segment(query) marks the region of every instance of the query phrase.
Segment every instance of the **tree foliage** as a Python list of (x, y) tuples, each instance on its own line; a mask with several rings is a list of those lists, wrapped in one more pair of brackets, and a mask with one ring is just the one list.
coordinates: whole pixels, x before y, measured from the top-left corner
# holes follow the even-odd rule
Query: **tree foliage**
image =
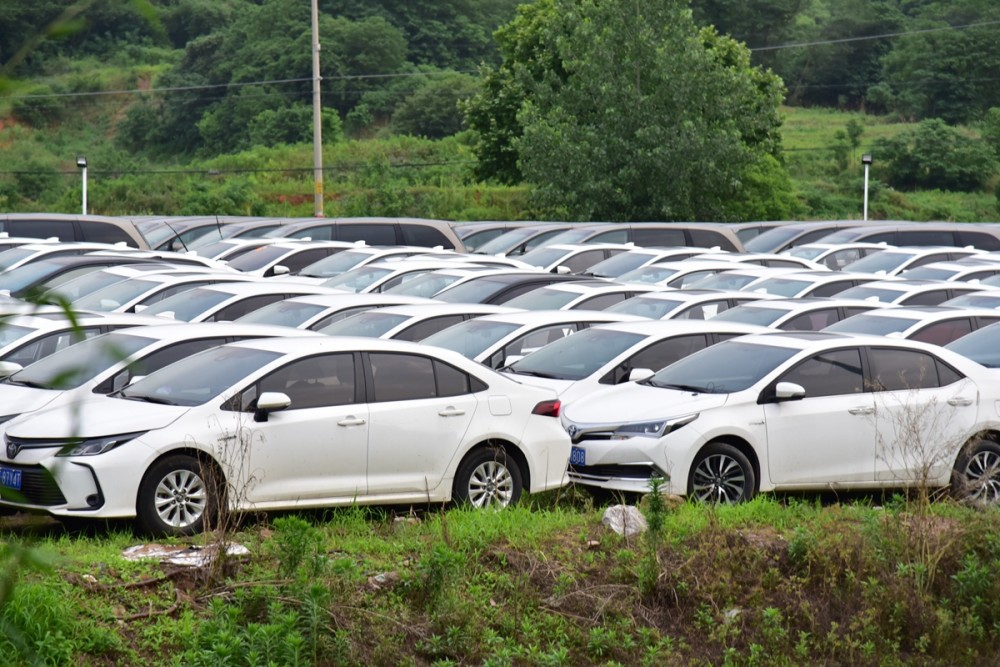
[(541, 0), (521, 8), (517, 19), (498, 33), (504, 61), (498, 69), (486, 69), (481, 90), (468, 104), (467, 122), (479, 135), (480, 174), (508, 182), (522, 178), (534, 185), (539, 206), (549, 214), (574, 219), (641, 220), (738, 219), (740, 202), (746, 201), (754, 184), (766, 181), (766, 190), (773, 191), (775, 179), (748, 179), (751, 170), (759, 167), (765, 155), (777, 156), (780, 144), (778, 107), (784, 91), (778, 77), (751, 66), (746, 48), (708, 28), (698, 31), (684, 2), (640, 0), (610, 3), (593, 0)]
[(920, 188), (950, 190), (970, 192), (980, 189), (985, 181), (996, 169), (996, 161), (992, 150), (988, 145), (964, 135), (939, 119), (929, 119), (921, 122), (916, 128), (892, 138), (883, 138), (876, 141), (872, 151), (878, 158), (880, 166), (877, 174), (885, 181), (894, 187), (905, 190)]

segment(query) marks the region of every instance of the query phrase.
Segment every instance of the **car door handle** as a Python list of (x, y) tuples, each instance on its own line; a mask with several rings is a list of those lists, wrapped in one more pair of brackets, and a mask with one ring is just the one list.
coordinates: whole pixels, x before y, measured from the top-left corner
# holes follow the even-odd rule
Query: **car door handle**
[(875, 411), (874, 407), (864, 406), (851, 408), (847, 411), (853, 415), (866, 415), (873, 414)]
[(338, 425), (344, 427), (364, 425), (367, 421), (363, 418), (358, 418), (351, 416), (337, 422)]
[(967, 406), (972, 405), (974, 399), (966, 397), (955, 397), (948, 400), (948, 404), (952, 406)]
[(449, 407), (437, 413), (441, 416), (444, 417), (459, 416), (464, 415), (466, 411), (462, 409), (457, 409), (453, 407)]

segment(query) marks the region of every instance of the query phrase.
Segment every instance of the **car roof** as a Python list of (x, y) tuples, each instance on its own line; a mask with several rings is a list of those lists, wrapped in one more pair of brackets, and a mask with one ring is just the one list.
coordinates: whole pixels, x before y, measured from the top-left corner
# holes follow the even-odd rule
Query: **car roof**
[(591, 329), (607, 329), (646, 336), (659, 335), (675, 335), (693, 333), (710, 333), (714, 332), (746, 334), (765, 331), (765, 327), (755, 325), (710, 319), (706, 320), (661, 320), (645, 319), (641, 321), (618, 322), (594, 325)]
[(519, 310), (511, 309), (512, 312), (483, 315), (474, 319), (479, 320), (500, 322), (525, 326), (550, 324), (554, 325), (585, 321), (630, 322), (650, 321), (649, 319), (641, 316), (583, 309), (573, 310)]
[(120, 333), (152, 338), (165, 341), (183, 341), (196, 338), (211, 337), (250, 336), (323, 336), (317, 332), (276, 325), (234, 322), (230, 321), (192, 323), (180, 321), (176, 323), (163, 323), (170, 321), (155, 317), (156, 323), (116, 331)]

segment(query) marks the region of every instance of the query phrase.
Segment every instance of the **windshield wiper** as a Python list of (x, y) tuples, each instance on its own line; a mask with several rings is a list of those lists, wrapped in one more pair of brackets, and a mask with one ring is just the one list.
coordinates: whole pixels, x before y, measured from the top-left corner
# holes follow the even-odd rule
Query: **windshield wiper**
[(18, 386), (22, 386), (32, 388), (49, 389), (51, 388), (44, 383), (25, 380), (16, 380), (9, 378), (6, 381), (7, 383)]
[(169, 400), (148, 395), (127, 395), (118, 391), (118, 397), (128, 400), (140, 401), (165, 405), (176, 405), (175, 403)]
[(706, 393), (708, 389), (698, 386), (685, 384), (663, 383), (655, 383), (651, 379), (641, 382), (659, 388), (665, 388), (674, 389), (696, 393)]
[(505, 367), (501, 371), (515, 374), (519, 374), (547, 379), (562, 379), (553, 374), (536, 371), (516, 369), (512, 367)]

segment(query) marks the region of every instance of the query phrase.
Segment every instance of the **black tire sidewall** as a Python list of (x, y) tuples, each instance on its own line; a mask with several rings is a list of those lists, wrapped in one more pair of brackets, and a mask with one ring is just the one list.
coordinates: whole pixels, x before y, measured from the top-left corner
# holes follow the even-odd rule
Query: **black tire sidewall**
[(756, 494), (757, 479), (754, 469), (748, 457), (736, 447), (725, 442), (713, 441), (704, 446), (693, 459), (689, 473), (686, 487), (688, 498), (694, 500), (693, 487), (694, 472), (702, 461), (709, 456), (719, 454), (728, 456), (737, 462), (742, 469), (747, 482), (743, 492), (737, 502), (745, 502), (753, 498)]
[[(204, 529), (206, 516), (210, 516), (218, 512), (218, 495), (210, 476), (206, 474), (207, 465), (192, 456), (180, 454), (165, 457), (156, 462), (148, 469), (141, 482), (137, 498), (136, 513), (139, 526), (143, 531), (154, 536), (187, 536), (199, 533)], [(191, 525), (178, 529), (164, 522), (159, 516), (155, 508), (155, 496), (156, 488), (166, 475), (178, 470), (185, 470), (197, 474), (205, 485), (207, 496), (206, 508), (201, 517)]]
[(966, 502), (972, 502), (969, 496), (969, 484), (967, 476), (967, 468), (973, 457), (977, 454), (984, 451), (991, 451), (1000, 457), (1000, 444), (992, 440), (984, 439), (976, 439), (967, 444), (962, 450), (956, 461), (952, 474), (951, 485), (951, 491), (954, 498)]
[(461, 505), (471, 505), (469, 497), (469, 487), (473, 472), (483, 463), (495, 461), (504, 465), (511, 476), (513, 483), (513, 490), (510, 501), (507, 506), (514, 506), (519, 500), (523, 491), (522, 475), (518, 463), (503, 447), (485, 446), (472, 450), (465, 458), (459, 466), (456, 473), (452, 497), (454, 503)]

